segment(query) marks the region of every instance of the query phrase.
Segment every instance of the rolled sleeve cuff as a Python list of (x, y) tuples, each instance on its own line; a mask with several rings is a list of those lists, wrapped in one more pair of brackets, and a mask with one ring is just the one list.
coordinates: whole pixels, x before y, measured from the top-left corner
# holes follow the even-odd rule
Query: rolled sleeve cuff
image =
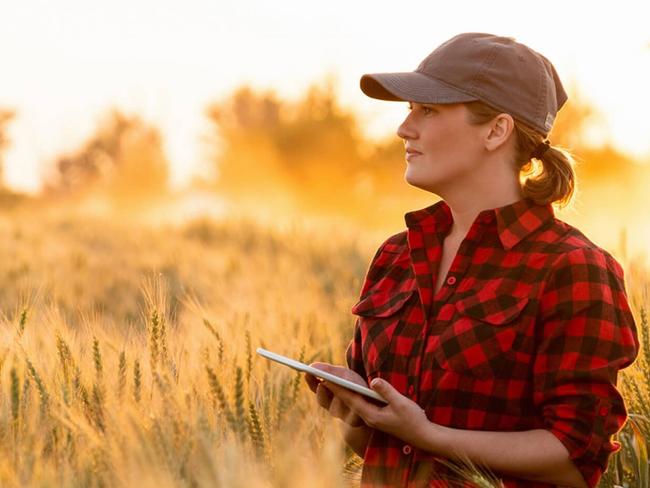
[(607, 467), (611, 454), (621, 449), (620, 443), (611, 440), (611, 437), (605, 434), (604, 427), (610, 414), (609, 408), (601, 404), (593, 416), (593, 426), (587, 435), (576, 429), (576, 421), (572, 422), (564, 418), (546, 421), (546, 428), (561, 441), (569, 453), (570, 458), (590, 488), (596, 487)]

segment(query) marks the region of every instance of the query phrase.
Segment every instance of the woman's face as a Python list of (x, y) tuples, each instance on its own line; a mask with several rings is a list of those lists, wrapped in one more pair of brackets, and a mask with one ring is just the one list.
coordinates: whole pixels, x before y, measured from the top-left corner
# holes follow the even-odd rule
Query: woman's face
[(397, 130), (398, 136), (403, 139), (405, 144), (407, 168), (405, 174), (405, 179), (409, 184), (444, 197), (447, 192), (462, 189), (463, 183), (473, 178), (484, 149), (481, 127), (467, 123), (468, 111), (464, 104), (424, 104), (409, 102), (409, 113)]

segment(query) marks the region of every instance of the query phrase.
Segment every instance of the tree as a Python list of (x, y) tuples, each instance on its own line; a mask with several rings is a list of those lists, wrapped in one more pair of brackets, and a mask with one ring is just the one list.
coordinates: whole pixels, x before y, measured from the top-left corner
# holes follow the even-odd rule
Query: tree
[(167, 191), (168, 183), (168, 162), (164, 154), (161, 137), (157, 129), (146, 124), (138, 116), (128, 116), (114, 110), (100, 123), (95, 133), (77, 150), (70, 154), (59, 157), (54, 164), (54, 175), (46, 185), (46, 193), (63, 194), (77, 194), (94, 191), (102, 191), (115, 200), (127, 203), (155, 197)]
[(347, 197), (353, 192), (340, 192), (341, 185), (353, 185), (357, 174), (368, 164), (360, 152), (364, 141), (358, 131), (356, 118), (353, 113), (340, 108), (331, 81), (321, 85), (312, 85), (301, 98), (293, 102), (280, 100), (273, 92), (258, 93), (247, 87), (240, 88), (225, 100), (210, 106), (206, 112), (215, 129), (213, 141), (220, 150), (215, 159), (219, 175), (217, 185), (218, 190), (236, 200), (251, 198), (298, 205), (312, 210), (331, 209), (347, 205)]

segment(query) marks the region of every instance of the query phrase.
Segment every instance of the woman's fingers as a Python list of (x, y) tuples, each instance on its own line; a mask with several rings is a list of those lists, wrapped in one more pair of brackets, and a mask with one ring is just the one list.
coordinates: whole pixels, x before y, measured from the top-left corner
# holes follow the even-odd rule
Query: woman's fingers
[(365, 423), (362, 418), (351, 410), (341, 399), (337, 397), (325, 386), (319, 382), (318, 383), (315, 390), (317, 402), (320, 406), (328, 411), (333, 417), (341, 419), (346, 423), (354, 427), (365, 425)]
[(349, 410), (349, 414), (348, 415), (344, 420), (347, 424), (353, 427), (359, 427), (365, 425), (367, 425), (363, 419), (357, 414)]
[(330, 409), (330, 406), (334, 397), (333, 393), (321, 384), (319, 383), (316, 390), (316, 395), (317, 403), (322, 407), (328, 410)]
[[(305, 381), (312, 392), (316, 394), (317, 403), (334, 417), (342, 420), (349, 425), (356, 427), (366, 425), (362, 418), (348, 407), (343, 400), (334, 395), (330, 389), (323, 385), (320, 379), (308, 372), (305, 376)], [(311, 366), (366, 386), (366, 382), (355, 372), (344, 367), (337, 366), (326, 363), (315, 362), (310, 365)]]
[(310, 366), (340, 377), (364, 386), (368, 386), (366, 381), (359, 374), (352, 370), (346, 367), (334, 365), (327, 363), (318, 362), (310, 363)]
[(347, 422), (351, 412), (345, 403), (338, 398), (328, 389), (324, 386), (320, 385), (317, 390), (317, 398), (319, 405), (326, 409), (333, 417), (338, 418)]
[(338, 398), (334, 397), (331, 402), (330, 406), (329, 411), (331, 415), (342, 420), (346, 420), (350, 413), (349, 408)]
[(335, 417), (340, 419), (349, 425), (354, 427), (358, 427), (366, 424), (361, 417), (350, 409), (340, 398), (334, 396), (329, 410), (331, 414)]
[(312, 392), (316, 393), (317, 388), (320, 382), (320, 380), (314, 376), (306, 372), (305, 377), (305, 381)]

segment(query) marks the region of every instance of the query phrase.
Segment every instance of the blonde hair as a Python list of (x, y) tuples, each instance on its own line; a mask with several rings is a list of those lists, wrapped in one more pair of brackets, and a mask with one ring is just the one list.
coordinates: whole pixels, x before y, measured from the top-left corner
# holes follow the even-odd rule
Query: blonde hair
[[(544, 136), (515, 119), (515, 163), (520, 175), (527, 176), (521, 186), (523, 195), (538, 204), (558, 203), (559, 207), (564, 207), (570, 203), (576, 188), (575, 159), (566, 149), (549, 146), (541, 158), (533, 158), (532, 153), (545, 140)], [(480, 101), (464, 103), (470, 112), (469, 123), (475, 125), (487, 123), (503, 111), (494, 108)], [(537, 172), (537, 166), (536, 162), (541, 163), (541, 171)]]

